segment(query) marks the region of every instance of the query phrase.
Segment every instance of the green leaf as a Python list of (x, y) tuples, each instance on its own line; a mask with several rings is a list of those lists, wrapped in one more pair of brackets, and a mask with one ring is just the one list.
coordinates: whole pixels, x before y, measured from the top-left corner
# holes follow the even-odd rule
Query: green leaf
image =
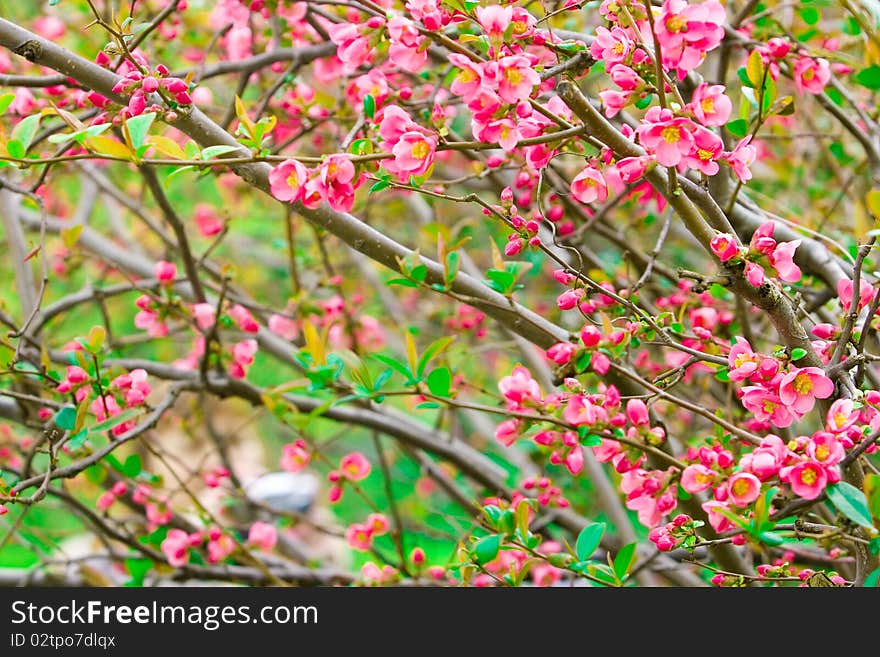
[(454, 340), (454, 336), (447, 336), (438, 339), (431, 343), (425, 350), (419, 360), (417, 366), (416, 373), (418, 377), (422, 376), (426, 367), (430, 362), (434, 358), (445, 350)]
[(448, 397), (450, 393), (452, 377), (449, 369), (445, 367), (440, 367), (431, 371), (427, 378), (427, 385), (431, 393), (440, 397)]
[(483, 565), (495, 559), (499, 553), (501, 542), (501, 535), (495, 534), (480, 539), (475, 545), (473, 549), (473, 554), (477, 564)]
[(0, 113), (5, 113), (8, 108), (15, 99), (15, 94), (11, 93), (0, 95)]
[(853, 76), (853, 80), (862, 86), (872, 90), (880, 89), (880, 66), (874, 65), (861, 70)]
[(622, 547), (615, 558), (613, 567), (615, 575), (622, 580), (632, 567), (636, 557), (635, 551), (637, 543), (631, 543)]
[(819, 21), (820, 15), (819, 10), (814, 7), (804, 7), (798, 11), (800, 18), (808, 25), (815, 25)]
[(140, 456), (136, 454), (131, 454), (125, 460), (122, 469), (123, 473), (129, 477), (133, 478), (138, 476), (142, 470), (142, 461)]
[(65, 406), (56, 413), (54, 417), (54, 423), (60, 428), (66, 430), (71, 430), (75, 427), (76, 419), (76, 408), (72, 406)]
[(22, 119), (15, 127), (12, 131), (10, 137), (10, 141), (15, 140), (19, 141), (24, 147), (25, 151), (28, 149), (36, 133), (40, 121), (43, 116), (39, 114), (35, 114)]
[(370, 187), (369, 192), (370, 193), (381, 191), (391, 186), (391, 182), (387, 179), (383, 179), (375, 183)]
[(150, 128), (155, 118), (156, 114), (152, 112), (142, 114), (128, 119), (125, 124), (129, 134), (132, 148), (136, 151), (141, 148), (144, 144)]
[(873, 570), (870, 574), (867, 575), (864, 584), (865, 587), (880, 587), (880, 568)]
[(375, 98), (370, 94), (364, 95), (363, 101), (364, 113), (368, 118), (373, 119), (375, 115), (376, 107), (376, 103)]
[(26, 149), (22, 143), (18, 139), (14, 139), (7, 142), (6, 147), (7, 152), (10, 157), (18, 159), (23, 159), (26, 154)]
[(388, 286), (397, 285), (406, 287), (415, 288), (419, 287), (418, 283), (415, 282), (408, 279), (400, 278), (395, 278), (387, 281), (386, 284)]
[(93, 426), (88, 429), (89, 434), (93, 434), (108, 430), (131, 419), (143, 412), (143, 409), (137, 408), (130, 408)]
[(807, 355), (807, 351), (802, 348), (794, 348), (791, 353), (791, 358), (793, 361), (797, 361), (803, 358)]
[(776, 547), (781, 545), (786, 541), (782, 536), (775, 532), (767, 531), (758, 533), (758, 538), (764, 543), (772, 547)]
[(605, 523), (593, 523), (583, 528), (579, 534), (575, 546), (575, 551), (579, 561), (584, 561), (588, 560), (599, 545), (604, 534), (606, 527)]
[(405, 364), (394, 359), (394, 358), (381, 354), (372, 354), (370, 355), (373, 359), (377, 360), (390, 367), (407, 378), (407, 383), (413, 383), (413, 374)]
[(229, 145), (216, 145), (204, 148), (201, 152), (201, 158), (204, 160), (209, 160), (233, 152), (238, 151), (240, 147)]
[(748, 122), (744, 119), (737, 119), (727, 123), (726, 126), (727, 130), (734, 136), (742, 138), (748, 133)]
[(835, 507), (849, 519), (858, 524), (870, 529), (874, 528), (866, 497), (861, 490), (845, 482), (841, 482), (828, 487), (826, 491), (829, 499)]
[(125, 585), (128, 586), (138, 587), (142, 586), (146, 575), (152, 568), (153, 564), (152, 560), (144, 558), (130, 558), (125, 560), (125, 568), (133, 579)]

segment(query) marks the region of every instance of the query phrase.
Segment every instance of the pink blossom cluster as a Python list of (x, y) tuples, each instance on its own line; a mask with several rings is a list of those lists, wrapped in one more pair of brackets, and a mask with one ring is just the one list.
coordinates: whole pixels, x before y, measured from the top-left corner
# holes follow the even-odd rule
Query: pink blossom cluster
[(317, 168), (309, 169), (297, 159), (288, 159), (273, 167), (269, 174), (269, 178), (271, 193), (279, 200), (293, 203), (300, 202), (303, 206), (314, 209), (326, 202), (333, 209), (342, 212), (347, 212), (353, 207), (355, 190), (361, 186), (364, 179), (363, 175), (358, 173), (354, 164), (348, 155), (335, 153), (326, 157)]
[(750, 385), (744, 386), (739, 393), (743, 406), (753, 414), (757, 420), (767, 422), (777, 427), (788, 427), (812, 409), (816, 400), (830, 397), (834, 390), (834, 384), (821, 369), (814, 367), (799, 368), (791, 364), (786, 372), (779, 360), (753, 351), (749, 342), (742, 337), (737, 337), (727, 356), (730, 365), (729, 378), (734, 381), (749, 381)]
[(189, 533), (180, 529), (170, 529), (161, 544), (161, 549), (170, 565), (177, 568), (184, 567), (189, 563), (191, 550), (199, 547), (207, 541), (208, 563), (220, 563), (236, 550), (235, 540), (226, 532), (216, 526), (212, 526), (206, 531), (200, 531)]
[(345, 533), (345, 538), (349, 546), (358, 551), (370, 551), (374, 538), (387, 534), (390, 526), (388, 520), (383, 514), (377, 513), (371, 513), (364, 523), (355, 523), (349, 526)]
[(340, 461), (338, 468), (330, 471), (327, 476), (328, 481), (332, 484), (329, 493), (329, 499), (331, 503), (336, 503), (341, 499), (345, 482), (357, 482), (366, 478), (370, 473), (371, 469), (371, 465), (366, 456), (359, 452), (352, 452), (343, 456)]
[(773, 237), (775, 226), (773, 220), (762, 224), (754, 233), (747, 249), (740, 249), (736, 237), (727, 233), (715, 234), (710, 243), (711, 251), (724, 263), (728, 262), (735, 263), (745, 260), (744, 273), (746, 279), (754, 288), (763, 285), (765, 281), (765, 268), (759, 263), (764, 262), (774, 269), (778, 278), (786, 282), (798, 282), (803, 274), (793, 258), (802, 240), (795, 240), (784, 242), (777, 242)]
[(433, 163), (437, 145), (437, 137), (433, 135), (413, 121), (408, 113), (396, 105), (390, 105), (383, 110), (379, 126), (379, 133), (383, 150), (391, 152), (394, 158), (383, 162), (384, 169), (397, 176), (399, 181), (406, 182), (412, 176), (418, 177), (427, 173)]
[(137, 116), (148, 110), (154, 111), (162, 109), (160, 105), (153, 103), (149, 103), (149, 95), (163, 90), (174, 103), (185, 106), (193, 104), (189, 85), (182, 79), (170, 75), (169, 69), (164, 65), (160, 64), (151, 71), (145, 58), (137, 53), (132, 54), (140, 68), (132, 66), (113, 87), (113, 93), (128, 95), (129, 99), (127, 109), (123, 110), (124, 118)]

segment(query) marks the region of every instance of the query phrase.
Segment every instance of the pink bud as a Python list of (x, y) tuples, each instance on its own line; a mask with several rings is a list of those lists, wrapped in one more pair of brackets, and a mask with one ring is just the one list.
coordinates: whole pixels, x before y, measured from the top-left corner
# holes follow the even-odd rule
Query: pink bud
[(424, 550), (419, 547), (415, 547), (412, 551), (410, 555), (410, 559), (415, 566), (420, 566), (426, 562), (426, 556)]
[(734, 258), (738, 255), (739, 251), (736, 241), (736, 239), (733, 235), (726, 233), (715, 235), (710, 242), (710, 247), (713, 253), (718, 257), (721, 262), (726, 262)]
[(331, 503), (336, 503), (341, 499), (342, 495), (342, 488), (338, 486), (333, 486), (329, 489), (328, 496), (328, 501)]
[(839, 329), (831, 324), (829, 323), (821, 323), (814, 326), (811, 330), (812, 334), (818, 338), (826, 340), (831, 339), (837, 336)]
[(127, 485), (121, 481), (117, 481), (113, 486), (110, 491), (116, 496), (120, 496), (126, 493), (127, 489)]
[(173, 263), (165, 261), (161, 261), (155, 264), (154, 271), (155, 276), (160, 283), (167, 284), (175, 280), (177, 273), (176, 265)]
[(639, 399), (631, 399), (627, 401), (626, 410), (627, 416), (632, 424), (636, 426), (643, 426), (649, 424), (649, 413), (647, 407), (643, 401)]

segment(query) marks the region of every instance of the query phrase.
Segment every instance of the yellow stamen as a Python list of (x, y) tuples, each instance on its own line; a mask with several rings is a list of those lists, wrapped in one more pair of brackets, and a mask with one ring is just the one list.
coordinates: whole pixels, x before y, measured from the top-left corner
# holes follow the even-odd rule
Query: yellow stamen
[(670, 126), (663, 129), (661, 135), (666, 142), (670, 144), (675, 144), (680, 140), (681, 136), (679, 128)]
[(687, 23), (684, 18), (679, 15), (673, 15), (666, 20), (666, 28), (669, 32), (676, 33), (684, 31), (687, 31)]
[(415, 158), (419, 160), (424, 160), (428, 155), (430, 151), (428, 144), (424, 141), (417, 141), (412, 147), (411, 151), (411, 155)]
[(809, 375), (801, 373), (796, 376), (793, 382), (793, 389), (800, 395), (808, 395), (813, 389), (814, 385), (812, 380)]

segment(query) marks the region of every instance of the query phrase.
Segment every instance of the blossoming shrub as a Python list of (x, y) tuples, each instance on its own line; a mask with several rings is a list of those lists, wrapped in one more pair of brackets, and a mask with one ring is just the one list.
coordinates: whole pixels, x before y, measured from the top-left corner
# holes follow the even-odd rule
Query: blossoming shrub
[[(21, 546), (39, 546), (23, 565), (43, 571), (53, 559), (56, 538), (86, 531), (102, 537), (118, 581), (141, 585), (176, 579), (340, 584), (746, 586), (877, 585), (880, 544), (880, 396), (875, 222), (880, 215), (878, 15), (869, 6), (669, 0), (520, 3), (464, 0), (360, 0), (350, 3), (279, 0), (145, 0), (119, 14), (119, 3), (65, 1), (10, 7), (0, 26), (0, 213), (3, 217), (0, 402), (0, 510), (6, 530), (0, 566), (22, 560)], [(335, 553), (319, 550), (320, 538), (335, 537)]]

